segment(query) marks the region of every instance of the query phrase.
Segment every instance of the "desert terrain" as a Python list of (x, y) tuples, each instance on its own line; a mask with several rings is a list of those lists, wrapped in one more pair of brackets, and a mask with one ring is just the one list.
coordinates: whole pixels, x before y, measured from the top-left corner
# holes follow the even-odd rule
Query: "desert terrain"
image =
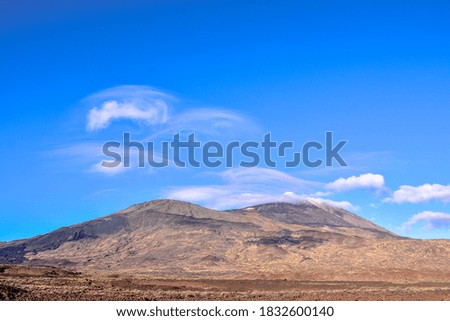
[(343, 209), (313, 202), (263, 204), (246, 208), (227, 211), (215, 211), (190, 203), (168, 200), (159, 200), (135, 205), (111, 215), (61, 229), (29, 239), (0, 243), (0, 300), (450, 300), (450, 240), (420, 240), (401, 237), (373, 223)]
[(232, 301), (241, 300), (300, 300), (304, 301), (377, 300), (450, 300), (450, 282), (413, 282), (397, 283), (377, 281), (305, 281), (282, 279), (199, 279), (195, 278), (185, 279), (178, 279), (140, 275), (133, 276), (124, 274), (90, 274), (45, 267), (3, 266), (3, 271), (0, 275), (0, 300), (73, 300), (77, 301), (90, 300), (133, 300), (137, 301), (142, 300), (228, 300)]

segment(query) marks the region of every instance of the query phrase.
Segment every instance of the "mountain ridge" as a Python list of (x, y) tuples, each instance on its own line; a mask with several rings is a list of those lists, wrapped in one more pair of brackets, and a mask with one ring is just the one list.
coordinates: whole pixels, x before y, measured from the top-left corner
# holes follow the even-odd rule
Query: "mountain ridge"
[(55, 230), (49, 233), (22, 240), (0, 243), (0, 264), (15, 264), (53, 266), (92, 271), (124, 271), (128, 273), (148, 273), (160, 275), (234, 277), (261, 275), (278, 275), (314, 279), (337, 273), (341, 278), (364, 274), (373, 275), (373, 270), (382, 269), (396, 271), (413, 268), (419, 271), (433, 271), (448, 272), (449, 241), (431, 241), (408, 239), (397, 235), (348, 211), (333, 206), (316, 204), (310, 201), (295, 203), (266, 203), (233, 210), (219, 211), (210, 209), (191, 203), (172, 200), (157, 200), (133, 205), (110, 215)]

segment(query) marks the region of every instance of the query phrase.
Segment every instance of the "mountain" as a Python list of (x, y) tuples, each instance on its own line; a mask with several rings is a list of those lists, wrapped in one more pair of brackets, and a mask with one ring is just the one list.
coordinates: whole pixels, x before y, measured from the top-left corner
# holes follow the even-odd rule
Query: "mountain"
[(245, 211), (253, 210), (265, 217), (275, 221), (292, 224), (315, 227), (343, 227), (367, 230), (377, 233), (381, 237), (392, 237), (396, 235), (383, 228), (373, 223), (343, 209), (315, 201), (305, 201), (294, 204), (292, 203), (270, 203), (244, 208)]
[(223, 278), (234, 277), (279, 276), (291, 278), (324, 279), (364, 279), (389, 278), (396, 279), (406, 277), (423, 278), (449, 275), (450, 240), (414, 240), (401, 237), (348, 211), (322, 203), (307, 201), (295, 204), (287, 203), (268, 203), (236, 210), (216, 211), (186, 202), (170, 200), (157, 200), (135, 205), (111, 215), (60, 229), (28, 239), (9, 242), (0, 244), (0, 263), (54, 266), (91, 271), (107, 271), (193, 277), (206, 276)]

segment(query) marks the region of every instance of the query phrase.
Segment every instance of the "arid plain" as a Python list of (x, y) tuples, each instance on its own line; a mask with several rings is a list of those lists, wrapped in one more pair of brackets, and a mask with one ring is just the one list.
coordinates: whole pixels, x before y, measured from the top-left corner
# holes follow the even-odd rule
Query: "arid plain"
[(160, 200), (135, 205), (106, 217), (64, 228), (29, 239), (0, 244), (0, 300), (450, 300), (450, 240), (416, 240), (401, 237), (356, 215), (339, 208), (315, 202), (263, 204), (242, 209), (227, 211), (215, 211), (190, 203), (168, 200)]

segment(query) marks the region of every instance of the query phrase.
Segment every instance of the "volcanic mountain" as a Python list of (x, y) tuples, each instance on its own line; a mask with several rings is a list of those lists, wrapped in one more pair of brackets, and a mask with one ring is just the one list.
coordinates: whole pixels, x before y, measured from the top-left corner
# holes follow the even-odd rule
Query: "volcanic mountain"
[(0, 243), (0, 264), (14, 264), (55, 266), (86, 271), (140, 273), (165, 276), (231, 278), (277, 277), (316, 280), (395, 280), (407, 278), (416, 280), (439, 279), (448, 280), (450, 275), (450, 240), (418, 240), (403, 238), (369, 221), (342, 209), (317, 202), (307, 201), (294, 204), (288, 203), (270, 203), (235, 210), (217, 211), (186, 202), (170, 200), (157, 200), (135, 205), (111, 215), (75, 225), (61, 228), (47, 234), (23, 240)]

